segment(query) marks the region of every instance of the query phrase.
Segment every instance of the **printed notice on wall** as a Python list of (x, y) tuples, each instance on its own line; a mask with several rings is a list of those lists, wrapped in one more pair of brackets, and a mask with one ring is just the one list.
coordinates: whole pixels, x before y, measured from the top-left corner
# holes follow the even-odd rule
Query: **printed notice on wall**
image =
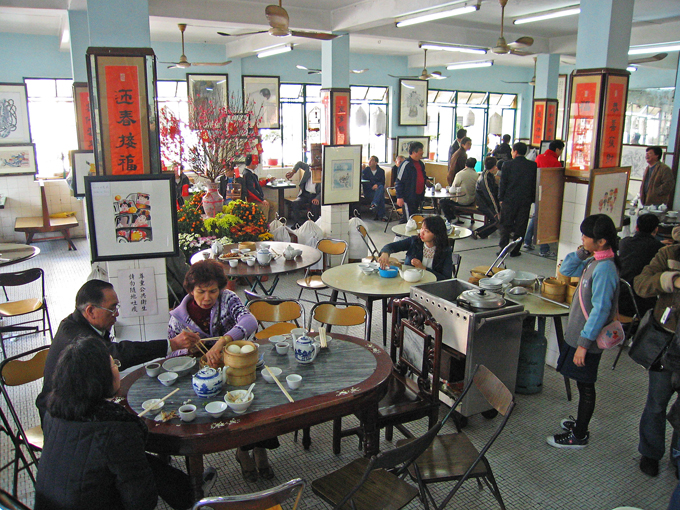
[(118, 285), (116, 289), (120, 302), (120, 318), (126, 318), (154, 315), (158, 313), (156, 288), (155, 283), (155, 276), (153, 268), (142, 268), (138, 269), (127, 269), (118, 271)]

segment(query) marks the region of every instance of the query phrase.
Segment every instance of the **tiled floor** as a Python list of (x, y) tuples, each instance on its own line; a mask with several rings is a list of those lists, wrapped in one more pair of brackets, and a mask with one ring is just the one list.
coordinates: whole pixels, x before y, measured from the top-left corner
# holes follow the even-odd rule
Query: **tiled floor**
[[(601, 363), (597, 407), (590, 427), (591, 443), (586, 449), (579, 451), (563, 451), (547, 446), (545, 436), (559, 432), (559, 419), (576, 413), (577, 401), (567, 402), (562, 379), (552, 368), (546, 366), (543, 391), (535, 395), (516, 395), (518, 405), (505, 430), (488, 455), (507, 508), (519, 510), (533, 509), (606, 510), (621, 506), (631, 506), (649, 510), (665, 510), (676, 480), (666, 460), (661, 463), (661, 474), (652, 480), (638, 470), (637, 430), (646, 395), (646, 373), (624, 354), (615, 372), (610, 369), (615, 352), (606, 352)], [(295, 477), (303, 477), (309, 482), (359, 456), (356, 437), (344, 439), (341, 456), (331, 454), (331, 425), (325, 424), (312, 429), (313, 446), (307, 451), (293, 441), (292, 434), (281, 437), (281, 447), (270, 455), (276, 474), (274, 481), (249, 484), (243, 481), (231, 451), (208, 456), (205, 463), (218, 469), (219, 479), (211, 495), (246, 493), (264, 489)], [(85, 240), (77, 240), (78, 252), (67, 252), (64, 244), (58, 242), (40, 243), (41, 256), (13, 268), (43, 267), (47, 274), (48, 300), (54, 329), (73, 308), (75, 293), (90, 271), (88, 245)], [(498, 238), (497, 234), (484, 241), (465, 240), (456, 242), (456, 251), (462, 254), (461, 277), (466, 279), (470, 268), (494, 260)], [(488, 490), (479, 490), (475, 482), (467, 482), (448, 507), (485, 510), (498, 508)], [(554, 262), (525, 252), (521, 257), (508, 260), (509, 267), (548, 275), (554, 273)], [(473, 415), (465, 431), (477, 445), (482, 444), (497, 422)], [(22, 418), (31, 426), (38, 419), (33, 405), (34, 393), (18, 396)], [(41, 344), (43, 338), (25, 338), (6, 344), (11, 355)], [(294, 280), (300, 275), (291, 275), (281, 279), (276, 293), (283, 296), (298, 296)], [(385, 225), (368, 221), (369, 231), (379, 247), (392, 240), (393, 235), (381, 234)], [(307, 488), (300, 508), (319, 509), (328, 508)], [(22, 474), (20, 488), (21, 498), (30, 504), (33, 498), (32, 486)], [(0, 440), (0, 462), (7, 462), (11, 451), (3, 434)], [(380, 315), (376, 312), (373, 327), (374, 339), (381, 338)], [(11, 487), (11, 475), (7, 469), (0, 476), (0, 484), (7, 489)], [(409, 427), (416, 435), (424, 432), (426, 424), (422, 421)], [(417, 500), (407, 508), (422, 508)], [(383, 441), (381, 448), (390, 448), (391, 444)], [(451, 432), (452, 426), (447, 426), (445, 432)], [(183, 459), (174, 459), (179, 466)], [(168, 508), (161, 502), (158, 508)]]

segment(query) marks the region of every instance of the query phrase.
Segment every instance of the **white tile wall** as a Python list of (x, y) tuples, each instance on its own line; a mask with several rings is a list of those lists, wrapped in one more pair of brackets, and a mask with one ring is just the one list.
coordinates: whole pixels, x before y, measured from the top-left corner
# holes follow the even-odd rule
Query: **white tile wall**
[(566, 255), (577, 248), (581, 243), (580, 225), (585, 216), (585, 206), (588, 190), (588, 185), (579, 183), (567, 182), (565, 186), (560, 234), (560, 238), (558, 246), (558, 261), (563, 260)]

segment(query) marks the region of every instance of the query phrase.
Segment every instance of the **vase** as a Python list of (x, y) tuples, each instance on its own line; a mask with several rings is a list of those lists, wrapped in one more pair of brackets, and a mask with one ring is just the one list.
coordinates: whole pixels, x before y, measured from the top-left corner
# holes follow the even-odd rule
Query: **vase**
[(212, 219), (218, 213), (222, 211), (223, 198), (218, 191), (218, 183), (208, 183), (207, 186), (208, 190), (202, 199), (202, 203), (205, 214)]

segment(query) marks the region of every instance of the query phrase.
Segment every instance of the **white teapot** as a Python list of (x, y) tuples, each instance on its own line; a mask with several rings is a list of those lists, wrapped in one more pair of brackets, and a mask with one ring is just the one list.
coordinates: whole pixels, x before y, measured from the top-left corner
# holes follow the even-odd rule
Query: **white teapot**
[(223, 253), (224, 249), (223, 245), (221, 243), (217, 242), (213, 242), (210, 249), (213, 255), (213, 258), (217, 258)]
[(442, 189), (442, 185), (440, 183), (436, 183), (434, 187), (434, 188), (436, 191), (440, 191)]
[(289, 244), (283, 252), (284, 258), (287, 260), (292, 260), (295, 256), (295, 254), (296, 250), (290, 245)]
[(216, 396), (221, 392), (223, 383), (223, 376), (222, 372), (208, 366), (205, 366), (192, 376), (192, 386), (197, 396), (201, 398), (212, 398)]
[(399, 269), (400, 276), (406, 281), (411, 283), (419, 281), (423, 276), (423, 270), (414, 268), (412, 269), (407, 269), (405, 270)]
[(320, 347), (320, 343), (317, 341), (313, 341), (310, 337), (304, 335), (294, 339), (294, 351), (296, 360), (300, 363), (307, 364), (312, 363), (318, 354)]
[(265, 249), (261, 249), (257, 251), (256, 258), (258, 263), (263, 266), (267, 265), (271, 262), (272, 256), (271, 252)]

